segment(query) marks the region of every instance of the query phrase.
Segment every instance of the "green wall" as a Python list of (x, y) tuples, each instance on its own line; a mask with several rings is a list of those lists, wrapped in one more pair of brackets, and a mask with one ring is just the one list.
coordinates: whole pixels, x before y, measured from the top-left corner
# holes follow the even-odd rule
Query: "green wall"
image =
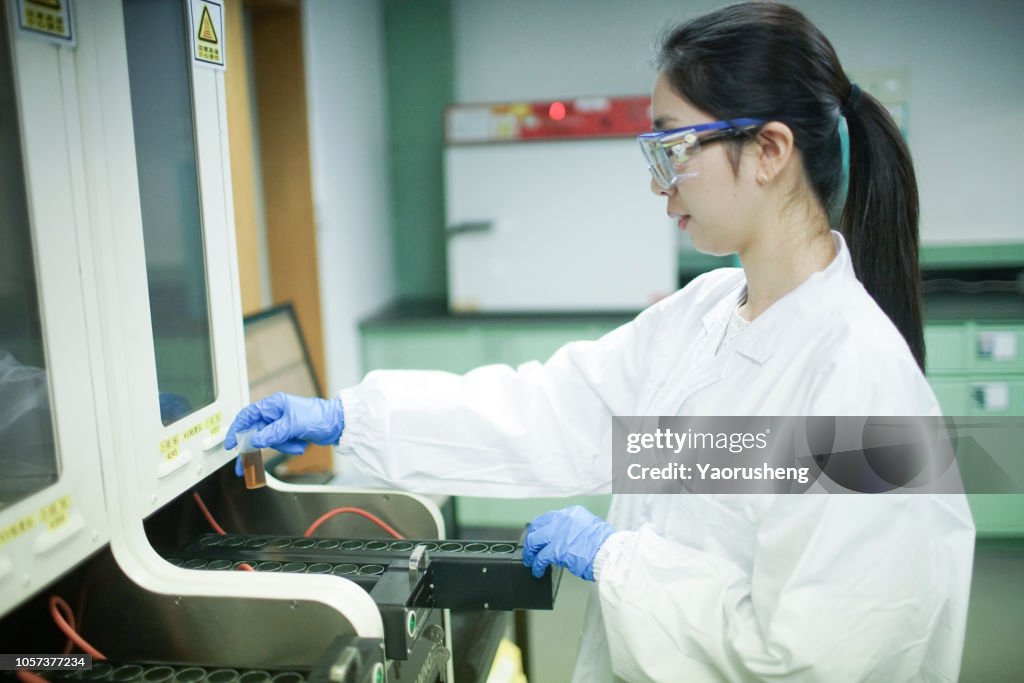
[(443, 108), (454, 101), (454, 82), (450, 0), (384, 0), (384, 21), (388, 79), (389, 125), (391, 133), (390, 168), (393, 251), (399, 299), (444, 299), (446, 295), (446, 259), (443, 171)]

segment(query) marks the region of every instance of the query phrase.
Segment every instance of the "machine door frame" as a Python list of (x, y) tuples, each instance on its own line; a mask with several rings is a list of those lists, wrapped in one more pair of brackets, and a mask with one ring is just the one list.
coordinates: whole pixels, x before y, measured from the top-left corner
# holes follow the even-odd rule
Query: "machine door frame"
[(40, 315), (59, 475), (58, 481), (0, 510), (0, 615), (9, 611), (104, 545), (110, 538), (105, 506), (98, 429), (93, 408), (93, 357), (96, 350), (87, 343), (89, 327), (84, 299), (85, 285), (79, 265), (79, 254), (90, 228), (86, 203), (76, 68), (77, 52), (73, 47), (59, 45), (17, 28), (16, 5), (12, 0), (0, 9), (7, 13), (28, 216), (39, 301)]

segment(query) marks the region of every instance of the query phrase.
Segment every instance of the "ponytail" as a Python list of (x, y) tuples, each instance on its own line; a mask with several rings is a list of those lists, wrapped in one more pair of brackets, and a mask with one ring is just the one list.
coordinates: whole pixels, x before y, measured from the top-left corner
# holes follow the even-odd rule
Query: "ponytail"
[(840, 229), (849, 247), (855, 272), (865, 288), (902, 334), (922, 371), (925, 365), (925, 349), (921, 311), (921, 278), (919, 266), (918, 195), (916, 179), (909, 150), (897, 126), (885, 108), (873, 97), (853, 85), (842, 106), (849, 132), (849, 178), (847, 195), (840, 222)]

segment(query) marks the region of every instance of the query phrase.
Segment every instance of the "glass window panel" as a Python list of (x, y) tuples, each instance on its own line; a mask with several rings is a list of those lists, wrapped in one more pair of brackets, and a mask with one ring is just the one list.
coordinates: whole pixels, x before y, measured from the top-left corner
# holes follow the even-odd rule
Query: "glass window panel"
[(57, 480), (59, 469), (53, 430), (46, 364), (40, 319), (38, 289), (29, 220), (7, 17), (7, 13), (0, 11), (0, 509), (52, 484)]
[(150, 301), (155, 348), (161, 419), (165, 426), (215, 401), (215, 389), (197, 165), (189, 55), (186, 4), (180, 0), (127, 0), (123, 2), (131, 98)]

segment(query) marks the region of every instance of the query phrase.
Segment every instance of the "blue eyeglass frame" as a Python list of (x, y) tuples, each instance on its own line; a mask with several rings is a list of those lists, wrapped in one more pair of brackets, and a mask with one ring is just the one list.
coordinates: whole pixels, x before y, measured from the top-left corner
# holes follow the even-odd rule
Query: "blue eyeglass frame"
[[(667, 190), (687, 175), (679, 175), (675, 163), (669, 158), (668, 150), (676, 146), (683, 144), (698, 148), (700, 144), (705, 144), (740, 136), (766, 123), (764, 120), (751, 118), (738, 118), (661, 131), (655, 131), (641, 134), (636, 138), (648, 163), (648, 169), (661, 188)], [(691, 155), (687, 155), (684, 161), (688, 161)]]

